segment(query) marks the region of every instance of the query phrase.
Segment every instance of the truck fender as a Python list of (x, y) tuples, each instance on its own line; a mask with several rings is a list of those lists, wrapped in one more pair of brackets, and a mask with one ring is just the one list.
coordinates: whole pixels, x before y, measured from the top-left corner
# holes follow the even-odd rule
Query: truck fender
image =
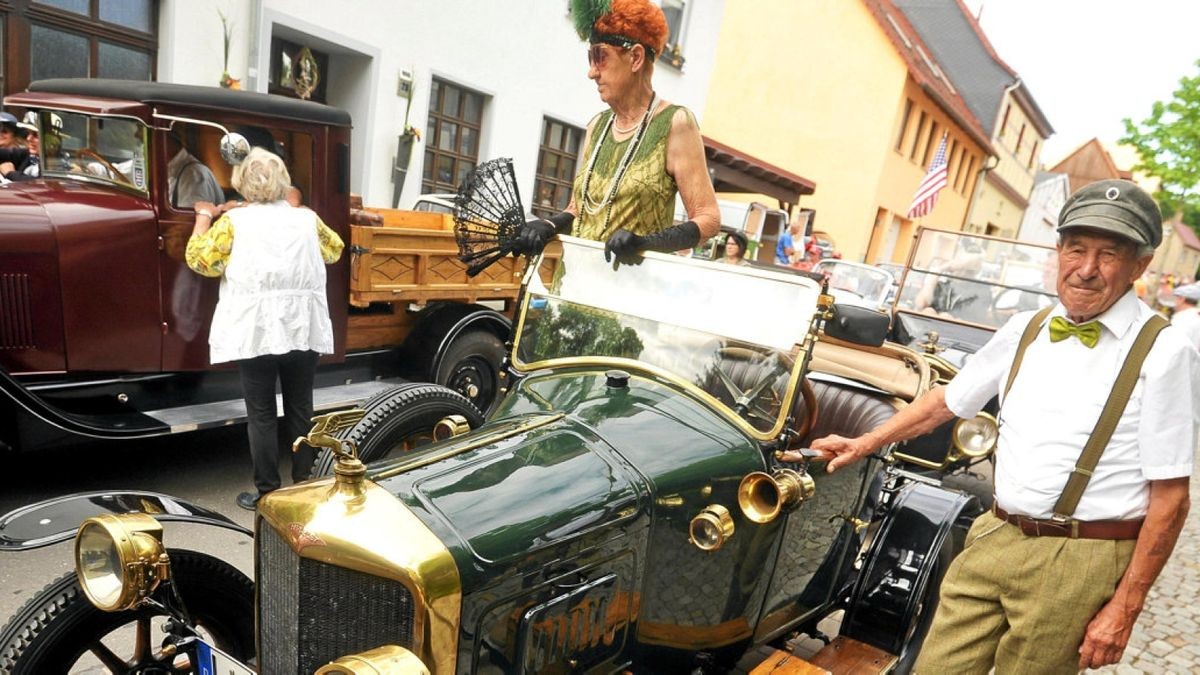
[(0, 516), (0, 552), (32, 550), (72, 539), (85, 519), (106, 513), (117, 514), (136, 512), (144, 513), (161, 522), (185, 522), (203, 524), (230, 530), (253, 537), (252, 531), (235, 523), (224, 515), (166, 494), (140, 491), (95, 491), (58, 497), (25, 506)]
[(841, 633), (899, 656), (900, 672), (907, 672), (928, 630), (937, 602), (942, 577), (953, 558), (963, 547), (963, 540), (973, 518), (979, 511), (975, 496), (921, 482), (910, 482), (900, 489), (869, 545), (860, 575), (854, 588)]
[(503, 342), (509, 341), (513, 323), (502, 313), (477, 304), (453, 303), (443, 303), (425, 310), (403, 345), (405, 352), (415, 357), (428, 359), (428, 367), (422, 372), (429, 381), (435, 380), (445, 354), (454, 340), (470, 329), (482, 328), (493, 333)]
[[(0, 367), (0, 405), (6, 399), (12, 405), (14, 410), (23, 410), (44, 424), (73, 435), (97, 439), (130, 439), (151, 437), (168, 434), (172, 431), (168, 426), (156, 423), (139, 426), (128, 426), (120, 427), (99, 425), (76, 417), (44, 402), (41, 398), (26, 388)], [(0, 441), (5, 440), (0, 432)]]

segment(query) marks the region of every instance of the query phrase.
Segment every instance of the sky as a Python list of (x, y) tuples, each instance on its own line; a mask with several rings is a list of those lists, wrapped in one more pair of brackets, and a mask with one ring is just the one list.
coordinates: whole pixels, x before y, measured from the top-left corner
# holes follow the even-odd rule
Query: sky
[(1095, 136), (1110, 147), (1124, 132), (1121, 120), (1127, 116), (1137, 123), (1149, 116), (1153, 102), (1170, 100), (1182, 77), (1200, 74), (1200, 0), (964, 0), (969, 9), (978, 14), (981, 26), (1001, 58), (1021, 77), (1056, 132), (1045, 144), (1041, 160), (1049, 167)]

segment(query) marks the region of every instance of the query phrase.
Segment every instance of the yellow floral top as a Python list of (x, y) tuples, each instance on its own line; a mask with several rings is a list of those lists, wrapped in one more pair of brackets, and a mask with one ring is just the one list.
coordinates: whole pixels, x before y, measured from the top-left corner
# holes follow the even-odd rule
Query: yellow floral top
[[(219, 277), (223, 275), (228, 264), (233, 244), (233, 226), (229, 216), (223, 214), (204, 234), (190, 236), (187, 244), (185, 258), (188, 267), (199, 274), (210, 277)], [(325, 264), (332, 264), (338, 261), (345, 245), (338, 234), (330, 228), (314, 213), (321, 256)]]

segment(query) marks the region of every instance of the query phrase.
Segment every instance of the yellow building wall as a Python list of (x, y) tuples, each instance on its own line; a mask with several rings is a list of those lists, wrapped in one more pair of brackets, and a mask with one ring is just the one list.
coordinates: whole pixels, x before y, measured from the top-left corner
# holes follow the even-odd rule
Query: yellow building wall
[(702, 131), (708, 136), (816, 182), (816, 194), (801, 198), (799, 206), (817, 209), (815, 229), (828, 231), (845, 257), (858, 260), (865, 250), (874, 217), (872, 200), (883, 170), (883, 152), (889, 142), (906, 75), (905, 66), (864, 6), (856, 0), (818, 0), (810, 3), (791, 0), (757, 0), (726, 3)]
[[(992, 145), (998, 154), (992, 172), (1027, 201), (1032, 191), (1039, 165), (1038, 158), (1045, 141), (1025, 111), (1009, 93), (1000, 109)], [(1007, 237), (1016, 237), (1027, 205), (1013, 199), (1003, 190), (984, 179), (980, 186), (980, 192), (972, 209), (965, 230)]]
[[(759, 0), (726, 3), (702, 131), (708, 136), (816, 182), (816, 193), (802, 198), (799, 206), (816, 209), (815, 229), (830, 233), (845, 259), (876, 261), (868, 255), (878, 220), (890, 224), (894, 213), (904, 215), (926, 169), (893, 150), (907, 98), (926, 108), (944, 130), (949, 126), (947, 117), (911, 82), (905, 63), (866, 7), (858, 0)], [(958, 230), (965, 217), (966, 195), (951, 195), (947, 188), (926, 224)], [(907, 252), (912, 223), (891, 256), (898, 259)]]
[[(904, 262), (918, 225), (946, 230), (960, 230), (983, 156), (982, 148), (969, 138), (938, 105), (921, 90), (912, 79), (906, 78), (905, 89), (894, 118), (892, 137), (884, 150), (884, 169), (875, 194), (876, 213), (873, 231), (865, 256), (867, 262)], [(907, 212), (917, 188), (924, 178), (943, 134), (947, 134), (948, 184), (939, 194), (935, 207), (927, 216), (915, 221), (907, 219)], [(904, 113), (907, 100), (913, 104), (906, 119)], [(902, 137), (900, 127), (903, 122), (905, 127)]]

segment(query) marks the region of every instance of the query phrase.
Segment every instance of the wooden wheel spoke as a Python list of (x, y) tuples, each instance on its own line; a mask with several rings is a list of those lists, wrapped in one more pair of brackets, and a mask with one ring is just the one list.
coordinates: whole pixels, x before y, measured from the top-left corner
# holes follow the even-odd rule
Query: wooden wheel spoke
[(139, 664), (144, 662), (150, 657), (151, 651), (150, 638), (151, 630), (151, 619), (147, 615), (139, 618), (136, 625), (135, 634), (134, 662)]

